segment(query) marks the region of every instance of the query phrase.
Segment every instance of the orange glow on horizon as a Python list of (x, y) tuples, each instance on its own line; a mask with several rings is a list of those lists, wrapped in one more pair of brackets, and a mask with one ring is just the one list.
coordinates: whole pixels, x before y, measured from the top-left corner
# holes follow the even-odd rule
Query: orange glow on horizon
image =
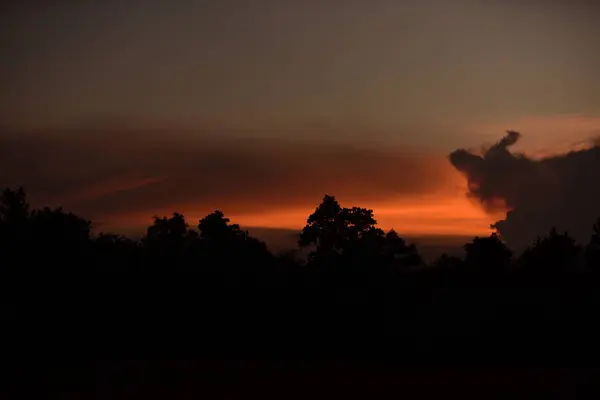
[[(448, 197), (444, 198), (435, 198), (407, 199), (403, 201), (379, 203), (368, 207), (373, 209), (379, 227), (385, 230), (394, 229), (402, 234), (419, 235), (439, 234), (458, 235), (479, 235), (491, 233), (490, 224), (497, 220), (489, 215), (465, 198)], [(254, 214), (230, 215), (231, 220), (243, 226), (252, 227), (283, 228), (298, 229), (304, 226), (308, 216), (314, 211), (314, 207), (289, 210), (281, 210), (277, 212)]]
[[(383, 200), (358, 200), (336, 196), (343, 207), (359, 206), (373, 209), (379, 227), (385, 230), (394, 229), (402, 235), (448, 235), (452, 236), (489, 235), (492, 231), (491, 224), (505, 217), (505, 211), (499, 206), (496, 212), (486, 212), (475, 202), (466, 197), (467, 183), (463, 175), (454, 169), (446, 169), (444, 185), (424, 194), (405, 195), (400, 197)], [(236, 212), (234, 203), (220, 208), (230, 220), (244, 228), (274, 228), (299, 230), (305, 225), (307, 217), (314, 211), (320, 199), (312, 200), (296, 202), (297, 206), (269, 206), (268, 211)], [(195, 227), (200, 219), (215, 210), (207, 205), (200, 206), (195, 201), (161, 209), (108, 216), (96, 225), (97, 230), (120, 232), (124, 231), (142, 233), (152, 222), (152, 215), (164, 216), (171, 215), (175, 211), (182, 213), (191, 226)]]
[[(501, 212), (491, 216), (471, 201), (462, 192), (454, 194), (436, 194), (379, 202), (356, 202), (340, 199), (341, 206), (362, 206), (373, 209), (379, 227), (385, 230), (394, 229), (401, 234), (410, 235), (486, 235), (492, 232), (490, 224), (505, 216)], [(304, 207), (283, 208), (265, 212), (239, 213), (223, 211), (232, 222), (246, 228), (253, 227), (292, 229), (300, 229), (305, 225), (307, 217), (314, 211), (316, 204)], [(121, 226), (144, 228), (151, 224), (153, 215), (146, 212), (117, 216), (104, 220), (99, 229), (112, 229)], [(183, 213), (190, 225), (195, 226), (199, 220), (213, 210), (200, 210), (191, 206), (184, 206), (153, 213), (160, 216), (172, 214), (173, 210)]]
[[(438, 189), (426, 194), (408, 196), (382, 201), (358, 201), (337, 197), (341, 205), (346, 207), (359, 206), (373, 209), (379, 227), (385, 230), (393, 229), (405, 235), (486, 235), (493, 232), (489, 225), (506, 216), (502, 211), (492, 214), (487, 213), (478, 205), (466, 197), (467, 184), (463, 176), (455, 170), (448, 169), (446, 183)], [(305, 224), (307, 218), (319, 203), (312, 202), (304, 206), (273, 208), (266, 212), (235, 212), (234, 206), (222, 209), (231, 222), (246, 228), (254, 227), (292, 229), (300, 230)], [(146, 227), (152, 223), (152, 215), (171, 215), (174, 211), (181, 212), (192, 227), (196, 226), (199, 220), (214, 210), (206, 207), (198, 207), (198, 204), (190, 203), (151, 212), (137, 212), (124, 215), (114, 215), (103, 220), (98, 226), (99, 230), (110, 230), (119, 231), (126, 226), (128, 230), (135, 230), (142, 233)]]

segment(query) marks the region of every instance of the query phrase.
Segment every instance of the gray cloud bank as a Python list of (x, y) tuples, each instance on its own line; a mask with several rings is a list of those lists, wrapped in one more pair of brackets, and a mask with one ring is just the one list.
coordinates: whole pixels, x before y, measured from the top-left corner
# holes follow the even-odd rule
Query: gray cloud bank
[(532, 159), (523, 154), (513, 153), (508, 149), (519, 140), (522, 135), (511, 130), (502, 139), (479, 155), (463, 149), (456, 150), (449, 155), (450, 163), (466, 177), (469, 189), (468, 196), (477, 200), (487, 211), (495, 211), (499, 207), (505, 206), (508, 210), (506, 218), (497, 222), (494, 226), (510, 246), (517, 248), (527, 245), (538, 236), (542, 236), (548, 233), (552, 227), (562, 230), (566, 230), (582, 243), (588, 243), (594, 220), (600, 216), (600, 147), (597, 142), (591, 147), (541, 159)]

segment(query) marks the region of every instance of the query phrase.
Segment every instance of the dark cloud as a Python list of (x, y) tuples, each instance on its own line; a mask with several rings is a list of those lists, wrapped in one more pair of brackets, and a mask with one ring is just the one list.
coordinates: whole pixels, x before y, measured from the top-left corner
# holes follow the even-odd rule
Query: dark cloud
[(259, 212), (271, 209), (315, 203), (327, 192), (356, 201), (384, 199), (393, 196), (427, 192), (445, 183), (443, 163), (429, 162), (433, 157), (412, 152), (390, 149), (381, 151), (319, 142), (285, 142), (266, 139), (201, 140), (192, 132), (92, 130), (75, 129), (61, 132), (7, 132), (0, 137), (0, 186), (24, 185), (34, 203), (59, 204), (93, 219), (100, 219), (104, 216), (147, 211), (149, 216), (158, 211), (197, 204), (199, 210), (219, 207), (238, 212)]
[(466, 176), (469, 186), (468, 196), (479, 201), (487, 211), (494, 211), (501, 206), (509, 210), (505, 219), (497, 222), (495, 226), (506, 241), (514, 247), (520, 247), (529, 243), (537, 236), (546, 235), (553, 226), (568, 231), (579, 241), (585, 243), (589, 238), (593, 222), (600, 214), (600, 146), (596, 144), (589, 148), (537, 160), (521, 154), (511, 153), (509, 149), (520, 137), (519, 133), (510, 131), (498, 143), (478, 155), (463, 149), (454, 151), (449, 157), (453, 166)]

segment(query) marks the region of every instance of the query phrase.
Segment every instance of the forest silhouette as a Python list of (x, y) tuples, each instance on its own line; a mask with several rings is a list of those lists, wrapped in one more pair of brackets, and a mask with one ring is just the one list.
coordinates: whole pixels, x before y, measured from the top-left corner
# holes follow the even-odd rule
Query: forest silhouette
[(295, 251), (272, 255), (264, 243), (252, 237), (218, 210), (201, 219), (193, 228), (180, 213), (155, 218), (140, 241), (108, 233), (93, 234), (92, 222), (59, 208), (30, 209), (24, 190), (6, 188), (0, 197), (0, 255), (3, 289), (3, 331), (8, 334), (3, 346), (16, 357), (123, 357), (166, 356), (185, 357), (240, 356), (372, 358), (410, 363), (445, 362), (554, 361), (594, 356), (597, 352), (600, 268), (600, 221), (590, 221), (594, 233), (587, 244), (580, 245), (566, 232), (551, 231), (544, 237), (532, 238), (532, 244), (516, 257), (497, 234), (475, 238), (464, 246), (464, 258), (443, 255), (427, 266), (415, 245), (409, 244), (396, 232), (379, 229), (372, 209), (341, 206), (334, 196), (326, 195), (301, 230), (298, 247), (310, 249), (307, 259), (298, 258)]

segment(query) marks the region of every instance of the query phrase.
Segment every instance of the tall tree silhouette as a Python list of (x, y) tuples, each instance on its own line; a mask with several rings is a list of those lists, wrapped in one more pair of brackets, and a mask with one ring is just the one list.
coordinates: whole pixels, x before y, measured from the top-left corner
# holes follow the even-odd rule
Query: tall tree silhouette
[(325, 195), (322, 202), (308, 218), (306, 226), (302, 229), (298, 244), (302, 247), (306, 247), (312, 245), (316, 245), (316, 252), (312, 255), (319, 254), (341, 253), (342, 249), (342, 245), (341, 238), (343, 234), (343, 222), (341, 218), (342, 208), (334, 196)]
[(384, 232), (376, 227), (377, 222), (373, 215), (373, 210), (358, 207), (342, 208), (334, 196), (325, 195), (321, 203), (307, 219), (307, 225), (302, 229), (298, 243), (302, 247), (313, 246), (317, 248), (309, 254), (309, 259), (316, 263), (333, 265), (343, 263), (359, 264), (370, 258), (374, 262), (378, 262), (377, 258)]
[(304, 247), (312, 245), (316, 247), (316, 251), (311, 253), (312, 259), (323, 261), (336, 259), (340, 262), (354, 264), (381, 264), (409, 266), (421, 264), (421, 259), (414, 246), (408, 245), (393, 229), (387, 233), (376, 227), (377, 222), (373, 214), (373, 210), (359, 207), (342, 208), (334, 196), (325, 195), (321, 203), (308, 218), (306, 226), (302, 229), (299, 241), (299, 245)]

